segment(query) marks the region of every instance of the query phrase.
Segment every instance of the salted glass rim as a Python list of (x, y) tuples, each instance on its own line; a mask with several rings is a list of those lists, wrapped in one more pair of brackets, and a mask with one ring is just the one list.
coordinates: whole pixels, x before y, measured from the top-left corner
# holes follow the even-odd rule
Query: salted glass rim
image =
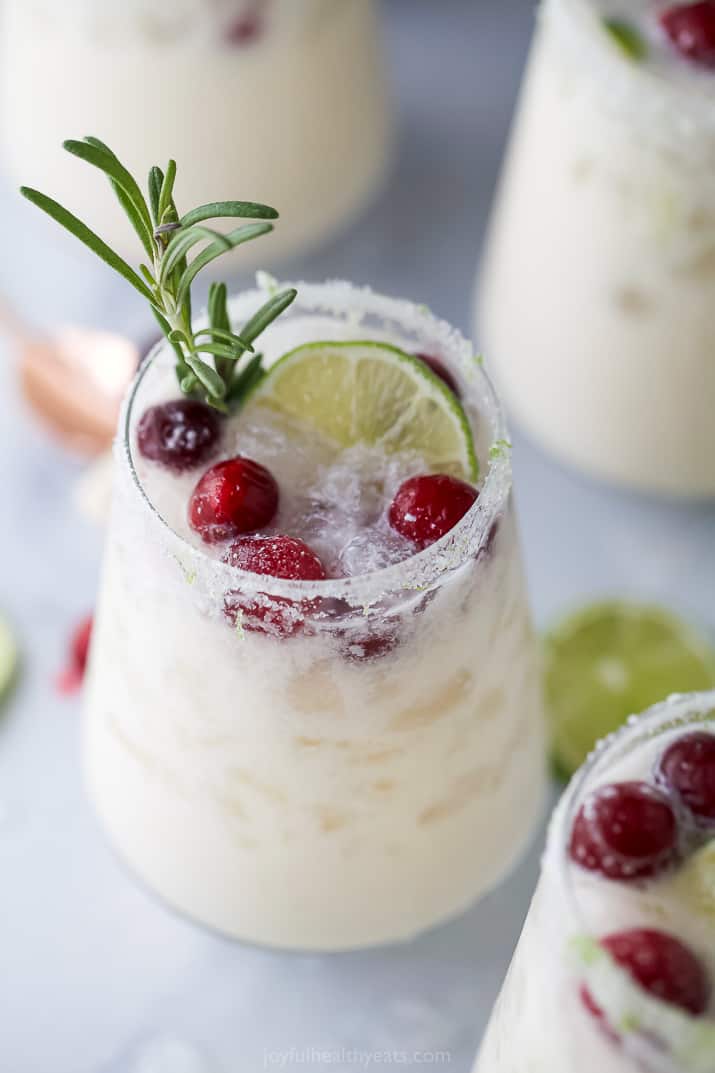
[[(615, 761), (672, 730), (703, 727), (709, 724), (715, 728), (715, 689), (711, 690), (673, 694), (646, 709), (642, 713), (632, 715), (622, 727), (598, 743), (587, 759), (572, 778), (566, 790), (558, 828), (553, 832), (557, 840), (556, 849), (561, 887), (565, 894), (577, 927), (590, 936), (596, 938), (581, 909), (575, 889), (575, 876), (568, 850), (571, 831), (579, 809), (591, 791), (593, 777), (608, 768)], [(661, 1063), (657, 1068), (668, 1073), (688, 1073), (688, 1067), (678, 1063), (677, 1056), (663, 1055), (645, 1034), (635, 1033), (628, 1038), (635, 1057), (651, 1058), (658, 1057)], [(609, 963), (609, 978), (631, 981), (626, 971), (618, 965)], [(684, 1011), (676, 1010), (677, 1014), (689, 1021), (697, 1023), (698, 1019)], [(589, 966), (582, 966), (580, 971), (584, 979), (589, 979)]]
[[(132, 448), (133, 408), (146, 374), (170, 345), (164, 337), (157, 342), (142, 363), (125, 396), (120, 417), (117, 446), (120, 462), (128, 468), (133, 487), (180, 559), (185, 570), (245, 590), (294, 599), (310, 596), (349, 598), (354, 604), (369, 606), (388, 593), (418, 591), (433, 585), (461, 568), (486, 543), (491, 528), (506, 507), (513, 483), (509, 447), (494, 456), (479, 460), (483, 476), (478, 499), (457, 525), (440, 540), (397, 564), (376, 571), (347, 578), (330, 578), (318, 581), (290, 581), (252, 573), (222, 562), (191, 544), (168, 524), (148, 496), (135, 467)], [(503, 412), (492, 382), (475, 355), (474, 347), (458, 330), (420, 304), (374, 292), (371, 288), (336, 279), (323, 283), (287, 282), (278, 284), (269, 277), (261, 286), (240, 292), (229, 300), (230, 315), (237, 320), (250, 315), (277, 287), (295, 287), (299, 295), (284, 317), (306, 314), (330, 315), (348, 324), (354, 323), (358, 339), (362, 318), (378, 318), (381, 333), (414, 337), (414, 350), (438, 348), (440, 358), (461, 372), (480, 417), (491, 425), (490, 443), (508, 442)], [(206, 323), (206, 310), (196, 318), (198, 324)]]

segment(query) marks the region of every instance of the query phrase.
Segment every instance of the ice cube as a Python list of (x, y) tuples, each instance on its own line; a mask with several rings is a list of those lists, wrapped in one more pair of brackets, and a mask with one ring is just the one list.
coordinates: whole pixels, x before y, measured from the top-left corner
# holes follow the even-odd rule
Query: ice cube
[(402, 561), (411, 554), (411, 547), (404, 539), (379, 528), (374, 528), (368, 531), (356, 534), (343, 548), (339, 558), (342, 572), (348, 576), (359, 576), (389, 567)]

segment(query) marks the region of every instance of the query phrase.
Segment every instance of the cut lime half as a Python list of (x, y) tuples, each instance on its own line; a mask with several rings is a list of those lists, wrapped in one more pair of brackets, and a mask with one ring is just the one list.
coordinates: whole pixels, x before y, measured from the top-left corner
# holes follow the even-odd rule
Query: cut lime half
[(9, 692), (14, 681), (18, 660), (18, 652), (16, 643), (8, 623), (0, 616), (0, 703)]
[(611, 601), (588, 606), (563, 620), (545, 638), (545, 692), (554, 761), (559, 774), (567, 778), (579, 767), (598, 741), (620, 727), (630, 715), (638, 713), (676, 692), (688, 692), (712, 688), (715, 683), (715, 651), (704, 638), (676, 617), (658, 607)]
[(301, 346), (278, 359), (245, 403), (245, 412), (262, 407), (300, 421), (342, 449), (361, 443), (377, 447), (390, 454), (403, 451), (419, 453), (433, 472), (446, 473), (476, 483), (479, 470), (471, 429), (465, 412), (453, 393), (419, 360), (388, 344), (370, 341), (350, 342), (318, 342)]

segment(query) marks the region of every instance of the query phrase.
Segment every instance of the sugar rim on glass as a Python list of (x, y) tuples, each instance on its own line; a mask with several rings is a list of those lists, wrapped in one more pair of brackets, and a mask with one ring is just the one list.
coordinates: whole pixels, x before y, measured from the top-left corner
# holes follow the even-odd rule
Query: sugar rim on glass
[[(311, 595), (350, 599), (354, 605), (369, 607), (387, 593), (419, 591), (454, 573), (484, 545), (492, 526), (507, 505), (512, 486), (510, 453), (508, 449), (489, 460), (480, 460), (485, 473), (477, 501), (451, 531), (428, 548), (399, 563), (373, 572), (353, 577), (315, 581), (289, 581), (252, 573), (221, 562), (190, 544), (170, 527), (150, 500), (136, 472), (132, 456), (132, 409), (144, 378), (158, 356), (170, 345), (163, 338), (152, 349), (132, 382), (123, 403), (115, 446), (116, 465), (128, 469), (134, 490), (159, 526), (170, 551), (181, 557), (182, 567), (218, 595), (240, 579), (241, 590), (301, 600)], [(502, 411), (490, 379), (475, 359), (473, 345), (457, 330), (419, 304), (375, 293), (371, 289), (336, 280), (316, 285), (302, 282), (279, 284), (296, 287), (299, 295), (286, 315), (317, 314), (332, 316), (354, 327), (358, 339), (362, 321), (377, 317), (381, 333), (415, 336), (414, 350), (436, 347), (447, 364), (458, 369), (468, 383), (480, 417), (490, 423), (492, 443), (506, 440), (507, 433)], [(239, 321), (250, 315), (267, 297), (265, 287), (242, 292), (230, 301), (231, 318)], [(205, 313), (196, 320), (205, 323)], [(374, 324), (367, 327), (374, 334)]]
[[(555, 864), (575, 921), (583, 933), (598, 939), (589, 928), (579, 906), (575, 887), (573, 867), (568, 850), (570, 834), (579, 809), (590, 790), (594, 776), (610, 768), (613, 762), (670, 731), (708, 726), (715, 728), (715, 690), (684, 694), (674, 694), (637, 715), (632, 715), (624, 726), (598, 743), (585, 762), (572, 778), (551, 822), (543, 867), (554, 854), (558, 855)], [(678, 1029), (682, 1026), (703, 1027), (715, 1037), (715, 1023), (710, 1019), (697, 1018), (683, 1010), (669, 1007), (650, 996), (634, 982), (629, 973), (610, 959), (604, 959), (596, 969), (602, 980), (606, 978), (614, 990), (626, 997), (636, 994), (642, 1006), (652, 1005), (654, 1012), (653, 1022), (664, 1038), (676, 1046), (680, 1042)], [(622, 1040), (623, 1049), (637, 1060), (646, 1060), (653, 1073), (704, 1073), (705, 1068), (698, 1064), (696, 1055), (690, 1064), (664, 1052), (645, 1032), (628, 1032)], [(590, 982), (595, 972), (587, 965), (579, 965), (579, 975), (584, 982)], [(673, 1041), (668, 1034), (669, 1026), (673, 1031)]]

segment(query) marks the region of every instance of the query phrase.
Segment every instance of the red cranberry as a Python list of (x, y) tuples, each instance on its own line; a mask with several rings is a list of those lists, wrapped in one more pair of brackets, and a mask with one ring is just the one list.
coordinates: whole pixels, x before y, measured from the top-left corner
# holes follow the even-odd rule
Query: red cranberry
[(467, 512), (479, 496), (477, 490), (467, 483), (447, 475), (419, 476), (408, 480), (401, 485), (389, 509), (389, 522), (392, 528), (421, 548), (425, 548), (449, 532)]
[(671, 791), (700, 824), (709, 825), (715, 823), (715, 735), (702, 731), (695, 731), (678, 739), (665, 751), (658, 765), (657, 776)]
[[(636, 928), (612, 934), (602, 939), (601, 943), (619, 965), (628, 971), (632, 978), (651, 995), (668, 1004), (678, 1007), (695, 1016), (703, 1014), (708, 1006), (711, 988), (707, 973), (697, 957), (689, 948), (671, 935), (654, 929)], [(584, 988), (583, 999), (590, 1012), (599, 1017), (604, 1016), (588, 991)]]
[(76, 692), (82, 685), (86, 669), (94, 617), (90, 615), (84, 618), (73, 631), (70, 641), (67, 665), (57, 678), (57, 687), (60, 692), (67, 694)]
[(417, 353), (413, 355), (430, 368), (430, 369), (455, 395), (459, 400), (461, 397), (461, 392), (456, 380), (451, 372), (440, 359), (428, 354), (422, 353)]
[(206, 543), (215, 543), (258, 530), (268, 525), (274, 517), (278, 507), (279, 493), (277, 482), (266, 468), (248, 458), (238, 457), (220, 462), (210, 468), (199, 480), (189, 500), (189, 523)]
[(677, 50), (685, 57), (700, 65), (711, 69), (715, 68), (715, 0), (700, 0), (697, 2), (677, 5), (667, 8), (660, 16), (660, 22), (665, 32)]
[[(287, 580), (314, 581), (326, 579), (326, 572), (319, 558), (309, 546), (299, 539), (283, 535), (268, 537), (243, 537), (232, 543), (223, 561), (234, 567), (254, 573)], [(253, 632), (273, 632), (285, 638), (303, 629), (304, 621), (294, 610), (294, 602), (284, 597), (263, 595), (261, 599), (253, 599), (236, 590), (226, 595), (224, 607), (226, 616), (235, 626), (240, 610), (242, 626)], [(302, 605), (306, 614), (316, 605), (316, 601), (305, 600)]]
[(220, 433), (220, 421), (218, 413), (199, 400), (181, 399), (150, 407), (143, 415), (137, 428), (137, 441), (140, 452), (145, 457), (177, 472), (197, 467), (207, 460), (217, 444)]
[(627, 782), (600, 787), (591, 794), (580, 809), (573, 826), (569, 850), (572, 860), (585, 869), (598, 872), (610, 879), (629, 880), (653, 876), (665, 869), (674, 861), (677, 852), (678, 830), (675, 814), (665, 794), (645, 782)]

